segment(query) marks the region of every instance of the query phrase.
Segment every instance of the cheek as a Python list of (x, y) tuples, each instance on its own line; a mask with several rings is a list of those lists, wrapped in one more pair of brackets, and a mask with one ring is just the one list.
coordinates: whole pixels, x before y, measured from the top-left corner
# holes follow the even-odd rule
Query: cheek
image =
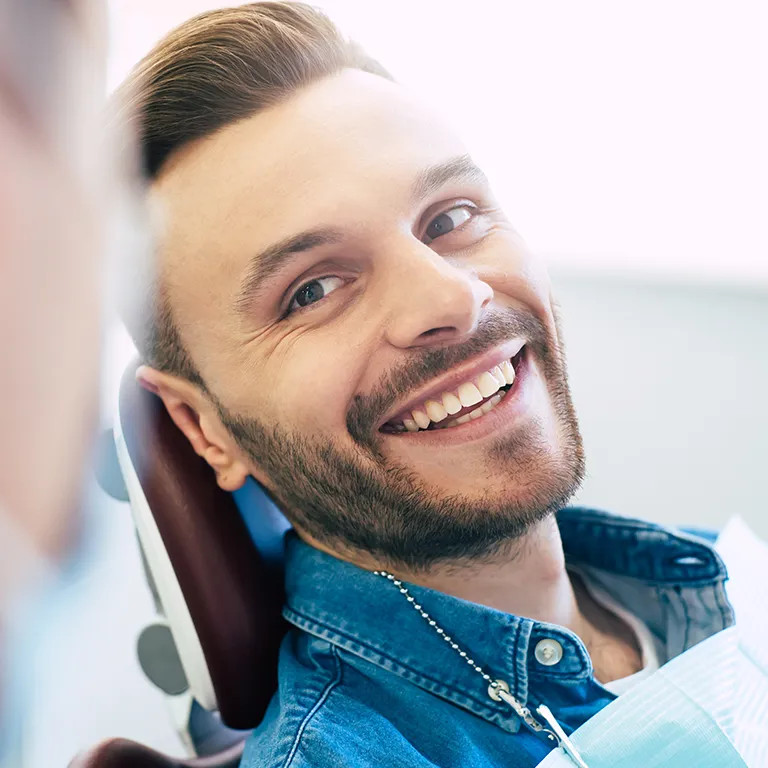
[(500, 303), (511, 302), (516, 305), (521, 305), (530, 311), (550, 328), (553, 326), (550, 278), (544, 260), (532, 253), (517, 233), (509, 227), (498, 230), (493, 236), (488, 248), (484, 252), (478, 271), (479, 277), (491, 285)]
[(346, 433), (346, 415), (359, 381), (358, 360), (350, 351), (350, 344), (340, 342), (343, 337), (340, 332), (330, 340), (307, 337), (276, 365), (270, 364), (270, 412), (275, 414), (276, 423), (292, 431), (297, 431), (305, 435), (325, 436)]

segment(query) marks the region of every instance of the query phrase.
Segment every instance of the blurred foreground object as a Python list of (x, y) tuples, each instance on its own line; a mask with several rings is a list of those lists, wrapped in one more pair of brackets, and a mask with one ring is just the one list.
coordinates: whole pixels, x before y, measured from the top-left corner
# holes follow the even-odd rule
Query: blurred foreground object
[(0, 763), (15, 765), (12, 747), (18, 721), (26, 657), (10, 656), (21, 647), (29, 654), (34, 610), (44, 587), (49, 592), (56, 583), (55, 572), (80, 533), (76, 514), (85, 462), (96, 420), (105, 222), (114, 195), (105, 161), (102, 112), (105, 96), (105, 18), (102, 3), (88, 0), (0, 0), (0, 358), (3, 364), (0, 379), (0, 691)]
[(38, 0), (0, 0), (0, 349), (4, 366), (0, 380), (0, 503), (13, 522), (43, 556), (56, 557), (74, 533), (67, 514), (76, 505), (76, 492), (94, 418), (100, 330), (100, 304), (104, 167), (100, 153), (99, 114), (104, 97), (100, 7), (95, 3), (69, 3)]

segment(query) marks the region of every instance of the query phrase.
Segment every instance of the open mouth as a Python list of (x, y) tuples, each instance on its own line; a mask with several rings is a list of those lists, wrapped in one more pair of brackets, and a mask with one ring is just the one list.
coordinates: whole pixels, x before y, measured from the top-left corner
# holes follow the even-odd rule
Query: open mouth
[(514, 388), (518, 370), (525, 356), (526, 348), (524, 345), (515, 356), (459, 385), (456, 388), (429, 399), (409, 410), (402, 413), (386, 422), (380, 429), (381, 433), (390, 434), (414, 433), (442, 429), (450, 429), (480, 418), (495, 408), (508, 394)]

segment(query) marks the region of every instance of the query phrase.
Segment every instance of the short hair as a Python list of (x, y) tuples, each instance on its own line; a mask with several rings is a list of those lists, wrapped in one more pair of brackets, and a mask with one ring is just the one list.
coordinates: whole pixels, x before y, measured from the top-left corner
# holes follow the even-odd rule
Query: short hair
[[(116, 94), (121, 132), (138, 142), (139, 165), (150, 182), (157, 177), (167, 160), (181, 147), (280, 103), (307, 85), (350, 67), (391, 79), (382, 66), (344, 36), (326, 15), (306, 3), (283, 1), (260, 2), (203, 13), (183, 23), (160, 41), (132, 72)], [(206, 389), (205, 384), (181, 340), (161, 278), (156, 275), (141, 286), (139, 306), (123, 318), (144, 361), (159, 370), (178, 375)]]

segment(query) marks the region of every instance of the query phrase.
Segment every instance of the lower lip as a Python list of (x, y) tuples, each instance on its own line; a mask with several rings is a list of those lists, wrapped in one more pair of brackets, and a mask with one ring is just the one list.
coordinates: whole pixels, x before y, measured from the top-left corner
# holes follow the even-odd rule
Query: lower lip
[(520, 359), (516, 368), (515, 382), (503, 398), (492, 410), (478, 418), (457, 426), (447, 428), (426, 430), (410, 433), (406, 432), (394, 434), (381, 433), (386, 437), (424, 444), (447, 445), (454, 443), (478, 440), (503, 430), (524, 416), (529, 407), (527, 394), (530, 389), (530, 380), (535, 374), (531, 366), (528, 351)]

